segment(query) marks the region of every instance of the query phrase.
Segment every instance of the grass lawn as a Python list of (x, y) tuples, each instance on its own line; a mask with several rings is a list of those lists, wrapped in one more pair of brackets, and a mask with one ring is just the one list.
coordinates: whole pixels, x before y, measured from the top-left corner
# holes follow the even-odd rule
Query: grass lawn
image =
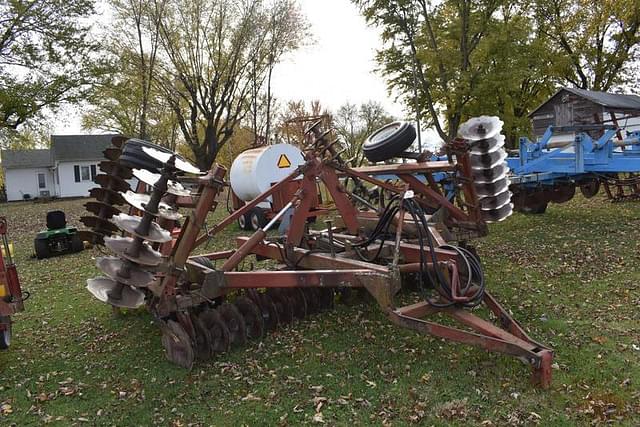
[[(0, 353), (0, 425), (39, 425), (46, 422), (56, 425), (290, 425), (324, 423), (328, 425), (412, 424), (441, 425), (585, 425), (610, 422), (640, 426), (640, 203), (611, 204), (600, 197), (587, 201), (578, 195), (571, 203), (550, 206), (545, 216), (514, 215), (505, 222), (491, 226), (490, 236), (476, 243), (488, 277), (488, 287), (538, 341), (555, 348), (554, 380), (550, 390), (534, 389), (529, 383), (529, 369), (516, 359), (418, 335), (391, 325), (374, 305), (338, 306), (334, 311), (312, 317), (206, 363), (199, 362), (190, 373), (165, 361), (159, 331), (144, 310), (130, 311), (118, 317), (84, 290), (86, 279), (97, 275), (94, 259), (102, 253), (97, 249), (40, 261), (32, 258), (34, 234), (45, 226), (45, 211), (63, 208), (71, 225), (78, 225), (85, 200), (0, 205), (0, 214), (8, 216), (10, 237), (16, 244), (18, 269), (24, 288), (32, 293), (24, 313), (15, 316), (13, 344), (9, 351)], [(214, 242), (212, 246), (224, 246), (228, 242)]]

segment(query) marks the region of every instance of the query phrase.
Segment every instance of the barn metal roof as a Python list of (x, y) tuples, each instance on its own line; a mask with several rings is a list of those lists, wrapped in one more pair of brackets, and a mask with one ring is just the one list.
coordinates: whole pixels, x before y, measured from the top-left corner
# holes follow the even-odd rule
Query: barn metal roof
[(640, 96), (627, 94), (616, 94), (612, 93), (571, 88), (563, 88), (566, 90), (600, 105), (613, 108), (628, 109), (636, 109), (640, 110)]
[(52, 152), (48, 149), (37, 149), (35, 150), (2, 150), (0, 153), (0, 159), (2, 167), (6, 169), (35, 168), (47, 168), (53, 166)]
[(533, 116), (537, 111), (550, 102), (559, 94), (564, 91), (570, 92), (577, 96), (581, 97), (599, 105), (613, 109), (630, 110), (636, 110), (640, 113), (640, 96), (625, 94), (617, 94), (605, 92), (563, 87), (529, 114), (529, 117)]

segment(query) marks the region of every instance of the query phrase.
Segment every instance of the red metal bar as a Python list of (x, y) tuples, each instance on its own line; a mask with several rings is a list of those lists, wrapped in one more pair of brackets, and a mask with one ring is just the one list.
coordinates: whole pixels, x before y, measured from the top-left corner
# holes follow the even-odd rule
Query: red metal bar
[[(362, 261), (345, 258), (340, 256), (332, 257), (328, 254), (314, 253), (301, 248), (294, 248), (293, 259), (289, 261), (302, 269), (311, 269), (315, 268), (322, 269), (364, 269), (388, 275), (389, 271), (388, 267)], [(282, 262), (285, 261), (282, 256), (284, 248), (263, 241), (258, 244), (252, 249), (252, 253)], [(242, 245), (248, 238), (239, 236), (236, 240), (238, 245)]]
[(452, 217), (459, 220), (464, 221), (469, 219), (466, 213), (461, 210), (453, 204), (445, 197), (432, 189), (428, 186), (423, 184), (419, 179), (412, 175), (402, 174), (398, 174), (399, 178), (410, 185), (412, 190), (426, 197), (433, 199), (448, 210)]
[(405, 163), (401, 164), (388, 164), (358, 167), (350, 170), (369, 175), (382, 174), (392, 174), (403, 173), (407, 174), (439, 172), (454, 171), (456, 166), (446, 161), (430, 161), (428, 162)]
[(223, 287), (228, 288), (283, 288), (306, 287), (361, 287), (364, 285), (358, 280), (358, 276), (363, 276), (380, 275), (368, 269), (350, 269), (348, 270), (321, 270), (273, 271), (229, 272), (224, 273), (225, 280)]
[(208, 240), (212, 236), (216, 234), (220, 231), (256, 206), (268, 197), (284, 186), (290, 181), (298, 177), (302, 172), (304, 168), (299, 166), (295, 171), (282, 180), (275, 184), (266, 191), (247, 203), (241, 208), (235, 211), (213, 227), (210, 231), (197, 239), (194, 246), (196, 247)]
[(359, 230), (359, 225), (357, 216), (359, 212), (347, 196), (346, 191), (339, 182), (336, 174), (334, 170), (325, 166), (322, 170), (320, 177), (331, 195), (345, 225), (351, 234), (357, 235)]

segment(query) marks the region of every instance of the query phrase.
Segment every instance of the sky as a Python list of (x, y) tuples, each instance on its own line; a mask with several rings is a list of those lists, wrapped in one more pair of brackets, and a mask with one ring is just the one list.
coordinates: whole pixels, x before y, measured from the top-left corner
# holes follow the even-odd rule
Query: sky
[(391, 115), (399, 117), (404, 115), (402, 105), (393, 101), (393, 97), (388, 95), (384, 79), (374, 71), (376, 67), (375, 54), (381, 43), (378, 29), (369, 27), (355, 6), (348, 0), (300, 0), (300, 5), (310, 24), (315, 43), (296, 51), (274, 69), (273, 87), (276, 96), (284, 100), (302, 99), (309, 101), (319, 99), (323, 105), (334, 111), (346, 102), (358, 104), (371, 100), (380, 101)]
[[(281, 101), (302, 99), (308, 102), (318, 99), (324, 107), (335, 110), (347, 102), (358, 104), (372, 100), (380, 102), (392, 116), (400, 118), (405, 115), (402, 105), (394, 101), (392, 96), (388, 95), (384, 79), (373, 71), (376, 69), (375, 52), (380, 45), (379, 30), (368, 27), (364, 19), (350, 0), (299, 0), (302, 10), (309, 22), (314, 43), (289, 55), (275, 68), (272, 82), (274, 95)], [(54, 119), (54, 134), (70, 134), (87, 133), (81, 129), (79, 109), (67, 108)]]

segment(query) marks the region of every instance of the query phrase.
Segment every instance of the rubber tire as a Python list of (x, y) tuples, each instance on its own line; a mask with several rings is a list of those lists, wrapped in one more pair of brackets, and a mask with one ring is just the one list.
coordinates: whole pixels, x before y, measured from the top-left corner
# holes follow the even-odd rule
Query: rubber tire
[(11, 321), (9, 317), (0, 317), (0, 323), (4, 323), (7, 325), (7, 329), (0, 332), (0, 350), (7, 350), (11, 343), (12, 330)]
[(600, 187), (600, 180), (596, 178), (596, 179), (591, 180), (580, 184), (580, 190), (582, 194), (585, 198), (589, 199), (593, 197), (598, 194)]
[(52, 255), (49, 249), (48, 242), (46, 239), (36, 239), (35, 238), (34, 243), (36, 258), (38, 259), (42, 259), (51, 257)]
[(119, 158), (119, 162), (123, 165), (133, 169), (146, 169), (152, 172), (157, 173), (161, 172), (163, 164), (147, 155), (143, 150), (143, 147), (153, 148), (160, 151), (173, 154), (172, 151), (158, 145), (139, 139), (130, 139), (122, 146), (122, 152)]
[(534, 214), (536, 215), (545, 213), (548, 205), (548, 202), (544, 203), (543, 203), (532, 206), (526, 206), (522, 209), (522, 213), (530, 214)]
[(256, 208), (249, 211), (249, 220), (248, 224), (249, 230), (252, 230), (256, 231), (261, 228), (265, 226), (267, 223), (266, 217), (262, 209)]
[(77, 233), (76, 233), (71, 236), (71, 251), (75, 253), (79, 252), (84, 250), (84, 243), (79, 234)]
[(386, 125), (376, 131), (367, 138), (363, 145), (363, 151), (366, 158), (371, 162), (381, 162), (396, 157), (409, 148), (416, 138), (416, 130), (410, 123), (406, 122), (397, 121)]
[(239, 217), (237, 221), (238, 225), (241, 230), (251, 230), (250, 214), (249, 213), (245, 213)]

